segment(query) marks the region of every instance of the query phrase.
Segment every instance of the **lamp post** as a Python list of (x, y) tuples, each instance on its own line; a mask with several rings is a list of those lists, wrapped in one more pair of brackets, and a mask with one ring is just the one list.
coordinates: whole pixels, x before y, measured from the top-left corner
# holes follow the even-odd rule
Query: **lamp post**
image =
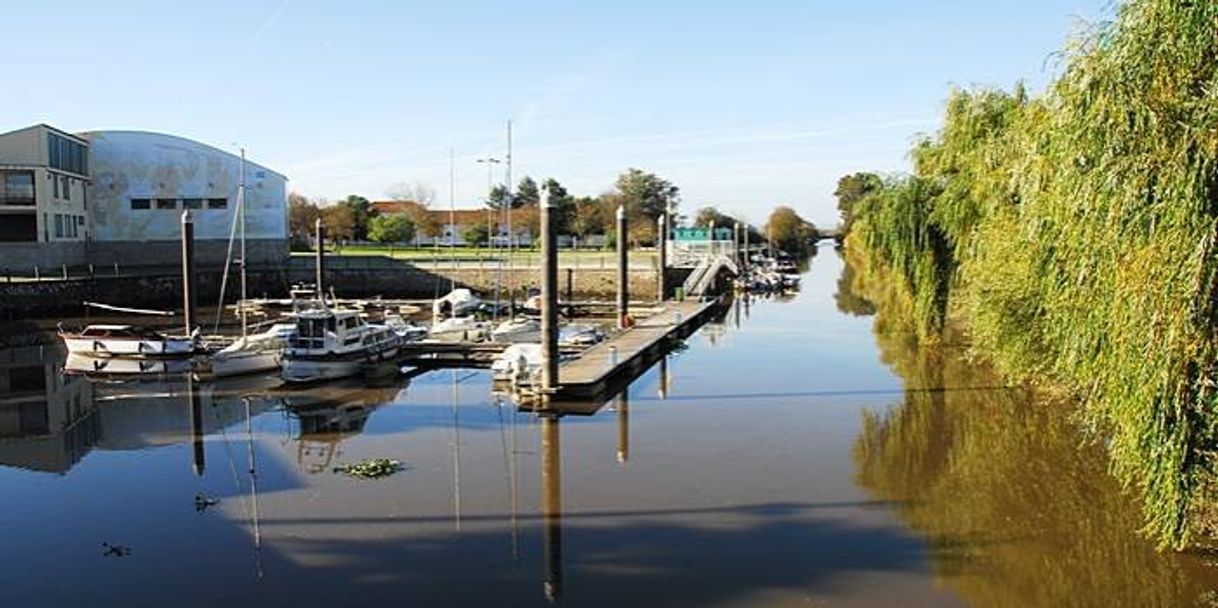
[(493, 169), (494, 165), (502, 163), (500, 159), (492, 157), (476, 159), (476, 163), (485, 164), (487, 168), (487, 183), (488, 193), (487, 197), (488, 209), (488, 224), (487, 229), (488, 247), (493, 246), (493, 237), (495, 222), (493, 218), (493, 212), (494, 208), (491, 203), (491, 193), (493, 190)]

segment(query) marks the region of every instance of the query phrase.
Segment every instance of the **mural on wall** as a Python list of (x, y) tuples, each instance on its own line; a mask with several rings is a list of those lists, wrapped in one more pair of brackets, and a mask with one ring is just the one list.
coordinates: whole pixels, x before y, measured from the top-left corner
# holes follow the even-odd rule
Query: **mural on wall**
[[(179, 238), (183, 199), (202, 199), (202, 209), (192, 209), (196, 237), (202, 239), (228, 239), (237, 205), (240, 168), (240, 156), (196, 142), (164, 134), (120, 131), (103, 131), (83, 134), (90, 142), (90, 166), (92, 177), (88, 205), (92, 221), (92, 239), (99, 241), (132, 241), (173, 240)], [(246, 231), (248, 239), (287, 239), (286, 176), (246, 160)], [(149, 209), (132, 209), (132, 199), (147, 199), (153, 201)], [(156, 199), (174, 199), (174, 209), (157, 209)], [(211, 208), (207, 202), (213, 199), (226, 201), (225, 208)]]

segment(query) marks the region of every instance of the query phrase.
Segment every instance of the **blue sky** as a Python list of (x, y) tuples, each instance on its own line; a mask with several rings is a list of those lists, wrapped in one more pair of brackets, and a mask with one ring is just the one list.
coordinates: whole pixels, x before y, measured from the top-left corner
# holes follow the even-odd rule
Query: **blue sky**
[(655, 172), (681, 187), (683, 211), (711, 204), (761, 223), (772, 206), (787, 203), (821, 226), (837, 220), (832, 193), (838, 176), (856, 170), (903, 171), (912, 137), (935, 128), (951, 85), (1009, 86), (1020, 78), (1039, 90), (1058, 67), (1052, 56), (1078, 27), (1112, 15), (1108, 1), (773, 1), (455, 2), (267, 0), (81, 2), (15, 2), (4, 8), (6, 90), (0, 97), (0, 132), (42, 122), (68, 130), (133, 129), (174, 133), (227, 149), (240, 142), (254, 160), (288, 174), (295, 192), (333, 199), (352, 193), (381, 199), (395, 182), (428, 182), (447, 205), (449, 148), (455, 150), (457, 204), (470, 205), (486, 191), (487, 171), (473, 159), (504, 154), (506, 120), (514, 120), (515, 175), (554, 176), (579, 195), (610, 190), (617, 174), (632, 166)]

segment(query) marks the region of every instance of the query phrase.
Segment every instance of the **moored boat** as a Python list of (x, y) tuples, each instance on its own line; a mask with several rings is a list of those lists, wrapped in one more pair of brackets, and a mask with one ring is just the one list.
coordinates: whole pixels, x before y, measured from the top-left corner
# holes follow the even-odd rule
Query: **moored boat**
[(78, 332), (69, 331), (60, 326), (58, 333), (69, 353), (87, 355), (95, 357), (182, 357), (191, 355), (197, 347), (197, 335), (185, 336), (171, 336), (152, 330), (129, 325), (96, 324), (87, 326)]
[(290, 339), (282, 357), (281, 366), (283, 379), (288, 382), (310, 382), (360, 375), (364, 370), (392, 360), (397, 356), (402, 340), (401, 336), (385, 325), (366, 323), (356, 311), (319, 308), (297, 312), (296, 335)]

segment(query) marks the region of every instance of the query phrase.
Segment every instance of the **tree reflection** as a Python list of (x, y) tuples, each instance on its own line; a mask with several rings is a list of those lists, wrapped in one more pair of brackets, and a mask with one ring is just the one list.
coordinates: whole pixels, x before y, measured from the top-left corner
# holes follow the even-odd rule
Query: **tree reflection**
[(903, 308), (883, 304), (900, 300), (873, 284), (860, 285), (867, 272), (853, 273), (847, 287), (863, 292), (855, 297), (878, 303), (876, 337), (883, 359), (904, 381), (904, 399), (886, 412), (864, 412), (863, 429), (853, 448), (857, 482), (877, 499), (896, 503), (899, 517), (930, 541), (935, 574), (974, 605), (1003, 606), (1117, 605), (1122, 606), (1186, 605), (1206, 600), (1199, 578), (1213, 578), (1194, 556), (1160, 554), (1136, 532), (1143, 522), (1136, 506), (1108, 474), (1101, 446), (1083, 442), (1083, 434), (1069, 414), (1072, 404), (1021, 388), (1004, 388), (988, 369), (947, 345), (920, 346)]

